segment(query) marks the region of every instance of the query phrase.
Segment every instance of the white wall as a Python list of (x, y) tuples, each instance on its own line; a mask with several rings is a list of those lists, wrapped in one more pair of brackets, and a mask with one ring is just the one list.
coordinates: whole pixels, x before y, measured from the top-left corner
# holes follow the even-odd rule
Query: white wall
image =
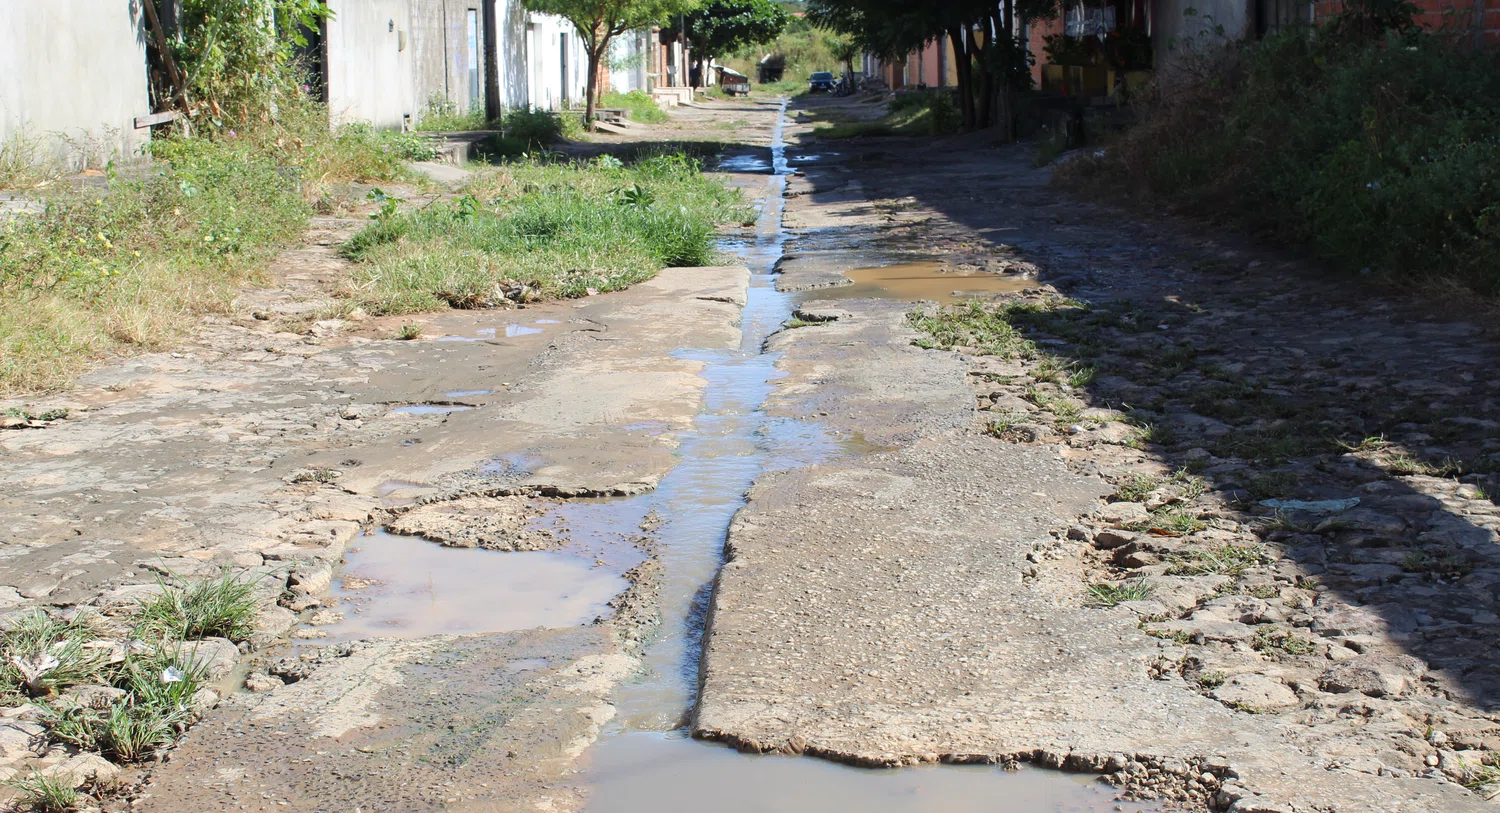
[(400, 128), (407, 113), (415, 121), (425, 107), (427, 99), (416, 100), (415, 71), (413, 58), (411, 0), (327, 0), (334, 15), (325, 26), (325, 52), (329, 111), (336, 124), (360, 119), (384, 128)]
[[(526, 35), (529, 76), (529, 104), (538, 109), (561, 110), (571, 105), (582, 105), (585, 99), (585, 85), (587, 74), (587, 57), (574, 26), (562, 18), (543, 14), (530, 14)], [(567, 43), (566, 74), (564, 74), (563, 37)]]
[[(1253, 8), (1250, 0), (1155, 0), (1152, 7), (1151, 31), (1155, 62), (1159, 74), (1168, 81), (1184, 55), (1195, 49), (1201, 52), (1226, 40), (1235, 40), (1253, 34)], [(1216, 27), (1223, 27), (1222, 37), (1215, 31)], [(1195, 13), (1191, 15), (1184, 14), (1190, 7)]]
[(650, 42), (650, 29), (643, 29), (624, 33), (611, 43), (610, 61), (614, 67), (609, 71), (610, 89), (624, 94), (636, 90), (646, 91)]
[(133, 119), (150, 113), (145, 54), (145, 30), (138, 4), (127, 0), (0, 0), (0, 142), (24, 128), (34, 136), (46, 136), (59, 158), (77, 160), (59, 134), (65, 134), (80, 142), (91, 142), (103, 152), (129, 156), (137, 154), (150, 132), (134, 130)]

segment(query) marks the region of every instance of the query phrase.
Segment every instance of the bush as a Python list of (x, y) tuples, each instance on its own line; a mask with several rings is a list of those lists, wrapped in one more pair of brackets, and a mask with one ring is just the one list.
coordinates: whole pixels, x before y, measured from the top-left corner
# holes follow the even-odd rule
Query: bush
[(1292, 29), (1254, 44), (1225, 48), (1191, 81), (1143, 107), (1143, 123), (1112, 144), (1103, 156), (1072, 161), (1058, 173), (1058, 181), (1079, 188), (1122, 192), (1145, 203), (1163, 201), (1294, 241), (1338, 269), (1410, 276), (1450, 275), (1484, 294), (1500, 294), (1500, 168), (1500, 71), (1490, 54), (1459, 51), (1432, 35), (1410, 32), (1352, 39), (1345, 26), (1313, 32)]
[(549, 146), (555, 143), (563, 137), (564, 125), (559, 115), (545, 110), (524, 108), (511, 111), (504, 116), (501, 127), (503, 136), (526, 144), (527, 148), (533, 150)]

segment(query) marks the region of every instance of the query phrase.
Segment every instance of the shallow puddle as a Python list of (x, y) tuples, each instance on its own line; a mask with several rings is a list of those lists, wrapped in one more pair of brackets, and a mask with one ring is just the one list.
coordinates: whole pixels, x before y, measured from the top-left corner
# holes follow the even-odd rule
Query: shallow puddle
[(947, 266), (941, 262), (927, 261), (875, 267), (858, 268), (841, 272), (855, 283), (844, 287), (816, 289), (805, 294), (808, 300), (826, 299), (881, 298), (912, 302), (927, 300), (948, 304), (967, 297), (984, 297), (1016, 292), (1036, 284), (1032, 281), (982, 272), (960, 272), (946, 271)]
[(759, 153), (743, 155), (729, 156), (724, 158), (719, 161), (717, 169), (724, 172), (754, 173), (768, 173), (772, 171), (774, 165)]
[(449, 548), (419, 538), (376, 532), (361, 538), (348, 553), (343, 574), (330, 592), (345, 620), (322, 628), (333, 641), (375, 637), (419, 638), (430, 635), (512, 631), (544, 627), (562, 627), (586, 624), (609, 612), (607, 602), (628, 586), (622, 577), (574, 556), (550, 552), (499, 552), (480, 549)]
[(444, 393), (445, 397), (453, 398), (474, 397), (492, 394), (492, 390), (484, 389), (478, 390), (457, 390)]
[(1148, 809), (1140, 805), (1113, 802), (1111, 791), (1092, 778), (1027, 769), (1011, 774), (994, 765), (945, 765), (886, 770), (859, 769), (810, 758), (746, 755), (714, 744), (645, 732), (618, 736), (602, 742), (589, 753), (588, 773), (608, 786), (610, 793), (593, 793), (585, 809), (590, 813), (653, 813), (700, 809), (710, 799), (715, 813), (785, 813), (789, 811), (860, 811), (864, 813), (1087, 813), (1121, 810), (1138, 811)]
[(391, 410), (392, 413), (418, 415), (445, 414), (473, 409), (473, 407), (460, 405), (441, 405), (421, 404), (401, 407)]

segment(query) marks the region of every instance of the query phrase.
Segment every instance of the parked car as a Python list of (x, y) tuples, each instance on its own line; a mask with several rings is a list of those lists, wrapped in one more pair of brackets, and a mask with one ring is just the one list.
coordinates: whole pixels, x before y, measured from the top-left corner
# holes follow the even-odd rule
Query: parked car
[(832, 92), (837, 85), (837, 81), (831, 72), (815, 72), (811, 74), (809, 82), (809, 93), (826, 92)]

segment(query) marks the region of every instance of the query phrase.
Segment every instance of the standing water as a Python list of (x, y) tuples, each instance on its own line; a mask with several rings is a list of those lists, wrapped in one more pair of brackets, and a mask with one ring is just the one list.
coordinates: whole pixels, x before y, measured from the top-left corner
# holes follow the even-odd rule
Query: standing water
[[(651, 511), (662, 520), (657, 535), (663, 572), (660, 589), (661, 626), (646, 648), (642, 676), (616, 689), (617, 717), (587, 754), (583, 779), (589, 790), (589, 813), (675, 813), (709, 806), (722, 813), (858, 810), (874, 813), (1030, 813), (1034, 811), (1100, 811), (1114, 809), (1110, 794), (1088, 778), (1034, 770), (1009, 775), (995, 766), (932, 766), (894, 770), (858, 769), (813, 758), (741, 755), (723, 746), (689, 739), (686, 725), (696, 698), (701, 639), (713, 579), (721, 565), (726, 531), (755, 477), (770, 469), (818, 462), (852, 446), (826, 434), (819, 425), (772, 418), (760, 410), (777, 376), (777, 354), (762, 352), (764, 341), (790, 317), (795, 297), (775, 290), (773, 272), (786, 240), (782, 217), (787, 161), (783, 136), (785, 102), (772, 136), (770, 171), (754, 239), (737, 250), (753, 275), (742, 317), (742, 339), (737, 351), (685, 351), (706, 364), (702, 375), (707, 381), (704, 409), (680, 448), (681, 460), (653, 493), (618, 504), (579, 508), (641, 518)], [(574, 516), (572, 525), (591, 525), (585, 517)]]

